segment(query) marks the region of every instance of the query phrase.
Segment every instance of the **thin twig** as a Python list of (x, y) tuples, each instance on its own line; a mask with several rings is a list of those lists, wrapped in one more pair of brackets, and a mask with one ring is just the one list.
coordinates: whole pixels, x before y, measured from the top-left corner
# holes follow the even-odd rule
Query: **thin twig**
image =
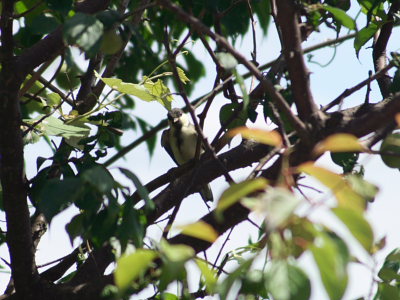
[(236, 227), (234, 226), (233, 225), (227, 235), (227, 236), (224, 241), (221, 247), (213, 264), (212, 267), (215, 268), (218, 261), (222, 253), (222, 251), (225, 246), (229, 240), (230, 236), (233, 231), (233, 229)]
[(321, 110), (325, 112), (336, 105), (339, 105), (343, 100), (344, 99), (349, 96), (363, 87), (381, 76), (385, 75), (388, 70), (395, 66), (393, 62), (391, 61), (387, 66), (368, 78), (351, 88), (345, 90), (345, 91), (332, 101), (321, 109)]

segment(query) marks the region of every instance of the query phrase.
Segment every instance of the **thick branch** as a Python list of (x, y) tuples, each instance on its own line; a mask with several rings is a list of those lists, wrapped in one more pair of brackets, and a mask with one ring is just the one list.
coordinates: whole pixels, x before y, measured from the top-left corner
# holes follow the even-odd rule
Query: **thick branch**
[[(394, 23), (394, 19), (393, 15), (399, 10), (400, 6), (400, 1), (394, 1), (392, 5), (389, 10), (387, 20), (380, 30), (379, 35), (373, 46), (373, 57), (375, 72), (378, 72), (386, 67), (387, 63), (386, 50), (387, 44), (391, 35)], [(391, 79), (387, 72), (383, 76), (377, 79), (378, 84), (383, 98), (388, 97), (390, 92)]]
[(296, 10), (294, 2), (290, 0), (281, 0), (276, 2), (277, 8), (277, 20), (281, 34), (282, 48), (292, 85), (292, 89), (296, 106), (299, 116), (304, 121), (308, 121), (310, 117), (314, 116), (318, 109), (315, 103), (310, 89), (309, 76), (309, 72), (305, 64), (303, 56), (303, 51), (301, 45), (302, 42), (299, 23), (299, 17)]
[(387, 125), (390, 121), (394, 120), (395, 115), (400, 112), (400, 94), (399, 92), (390, 97), (376, 104), (365, 104), (339, 112), (332, 113), (327, 122), (327, 126), (326, 135), (336, 132), (345, 132), (350, 133), (358, 137), (363, 137)]
[(14, 1), (10, 0), (2, 1), (1, 30), (2, 54), (1, 52), (2, 67), (0, 77), (0, 177), (3, 193), (3, 202), (6, 215), (7, 229), (7, 244), (9, 249), (11, 260), (12, 275), (14, 279), (16, 291), (23, 295), (28, 295), (30, 287), (36, 282), (38, 278), (34, 260), (34, 253), (32, 241), (29, 213), (27, 202), (27, 193), (25, 183), (24, 168), (23, 145), (22, 136), (20, 128), (21, 117), (18, 97), (18, 93), (22, 80), (16, 70), (15, 61), (13, 55), (13, 34), (12, 20)]
[[(218, 156), (219, 160), (226, 166), (224, 170), (220, 165), (215, 163), (214, 159), (210, 159), (204, 162), (199, 162), (198, 166), (189, 172), (173, 182), (155, 197), (153, 199), (156, 205), (156, 211), (149, 219), (150, 223), (157, 219), (171, 208), (180, 202), (186, 196), (200, 190), (201, 186), (208, 183), (224, 174), (225, 170), (230, 171), (248, 166), (264, 157), (271, 149), (271, 147), (253, 142), (247, 140), (237, 147), (229, 151)], [(188, 185), (192, 188), (187, 189)]]

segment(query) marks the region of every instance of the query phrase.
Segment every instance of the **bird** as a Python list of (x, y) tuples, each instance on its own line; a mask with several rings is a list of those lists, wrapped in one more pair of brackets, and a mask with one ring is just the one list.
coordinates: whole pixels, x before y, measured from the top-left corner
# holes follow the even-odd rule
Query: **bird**
[[(193, 124), (190, 123), (189, 116), (183, 112), (183, 110), (178, 108), (174, 108), (167, 113), (169, 128), (163, 131), (161, 139), (161, 144), (172, 159), (179, 166), (191, 160), (195, 157), (198, 138), (198, 134)], [(203, 200), (209, 209), (207, 201), (213, 201), (213, 195), (209, 183), (201, 188), (199, 192)], [(204, 153), (204, 145), (202, 145), (200, 149), (200, 154)]]

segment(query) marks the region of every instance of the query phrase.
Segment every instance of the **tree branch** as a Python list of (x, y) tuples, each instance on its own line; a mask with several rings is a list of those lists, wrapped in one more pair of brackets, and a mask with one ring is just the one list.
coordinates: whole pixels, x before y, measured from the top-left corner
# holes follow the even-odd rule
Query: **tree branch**
[(281, 34), (282, 46), (282, 50), (285, 57), (286, 64), (292, 85), (292, 89), (297, 110), (300, 118), (304, 121), (310, 120), (311, 117), (316, 117), (316, 113), (318, 109), (315, 103), (310, 89), (309, 76), (309, 72), (305, 64), (303, 56), (303, 51), (301, 45), (302, 42), (299, 23), (299, 16), (296, 10), (294, 2), (290, 0), (281, 0), (276, 1), (277, 9), (277, 20)]
[(3, 197), (4, 209), (6, 214), (7, 230), (7, 243), (9, 250), (11, 261), (12, 276), (14, 280), (16, 290), (22, 297), (28, 295), (31, 287), (38, 279), (37, 271), (34, 260), (34, 252), (31, 233), (31, 229), (27, 199), (27, 190), (25, 182), (23, 148), (23, 142), (20, 128), (21, 116), (18, 96), (18, 92), (23, 79), (18, 73), (13, 53), (14, 49), (13, 30), (13, 21), (12, 17), (13, 13), (14, 1), (10, 0), (2, 1), (2, 9), (0, 25), (1, 35), (1, 63), (2, 67), (0, 75), (0, 179), (3, 191)]
[[(380, 30), (378, 38), (374, 41), (373, 50), (373, 57), (375, 72), (378, 72), (386, 67), (387, 63), (386, 50), (387, 44), (391, 35), (394, 23), (394, 14), (399, 10), (400, 6), (400, 1), (394, 1), (389, 10), (387, 15), (387, 19), (385, 23)], [(388, 98), (390, 91), (391, 79), (387, 72), (377, 80), (383, 98)]]
[[(173, 180), (165, 189), (153, 198), (153, 200), (156, 206), (155, 212), (148, 218), (150, 224), (153, 222), (174, 206), (178, 204), (186, 196), (200, 190), (201, 186), (223, 175), (225, 170), (230, 171), (245, 167), (253, 163), (258, 161), (268, 153), (272, 148), (268, 146), (249, 141), (244, 141), (241, 145), (229, 151), (218, 156), (219, 159), (225, 166), (224, 170), (220, 165), (215, 163), (214, 159), (209, 159), (203, 162), (202, 161), (194, 168), (178, 179)], [(193, 182), (193, 177), (197, 178), (195, 182)], [(188, 185), (192, 188), (187, 189)]]

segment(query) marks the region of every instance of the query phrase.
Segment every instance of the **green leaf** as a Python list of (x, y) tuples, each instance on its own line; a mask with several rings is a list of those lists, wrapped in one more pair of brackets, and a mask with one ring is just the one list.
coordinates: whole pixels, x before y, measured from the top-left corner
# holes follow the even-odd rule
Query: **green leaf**
[(116, 78), (104, 78), (100, 77), (97, 73), (97, 77), (100, 79), (107, 85), (111, 88), (119, 92), (137, 97), (142, 100), (147, 101), (151, 101), (155, 100), (153, 96), (148, 89), (147, 89), (142, 85), (141, 84), (129, 83), (124, 82), (120, 79)]
[(47, 34), (51, 32), (59, 26), (59, 23), (55, 17), (47, 15), (41, 14), (34, 18), (29, 27), (33, 34)]
[[(219, 117), (220, 123), (222, 127), (223, 125), (226, 129), (230, 129), (238, 127), (243, 126), (245, 125), (248, 117), (247, 112), (243, 109), (239, 103), (229, 103), (231, 104), (226, 104), (221, 107)], [(237, 110), (241, 110), (239, 111), (237, 113)]]
[(364, 179), (359, 175), (354, 174), (350, 174), (346, 176), (347, 183), (348, 181), (350, 185), (354, 191), (360, 195), (369, 202), (373, 202), (377, 193), (379, 192), (379, 188), (375, 185), (369, 182)]
[(346, 289), (348, 281), (347, 267), (349, 260), (349, 255), (348, 250), (343, 241), (337, 237), (333, 237), (324, 232), (320, 232), (316, 238), (313, 244), (310, 245), (310, 249), (319, 270), (323, 284), (331, 300), (337, 300), (341, 299)]
[(400, 276), (399, 272), (400, 268), (400, 248), (395, 248), (392, 252), (388, 254), (381, 269), (379, 270), (378, 275), (382, 280), (388, 283), (393, 282), (391, 281), (395, 280), (400, 283)]
[(61, 104), (61, 100), (62, 100), (61, 96), (57, 93), (49, 93), (46, 98), (47, 98), (47, 104), (50, 106), (55, 107)]
[(102, 194), (108, 193), (109, 192), (113, 189), (116, 184), (112, 176), (108, 170), (104, 167), (100, 165), (97, 165), (92, 168), (84, 171), (81, 176), (83, 180), (87, 183), (93, 188), (95, 189)]
[(121, 244), (122, 251), (124, 251), (127, 246), (129, 241), (133, 242), (134, 246), (138, 248), (143, 246), (143, 240), (145, 233), (145, 227), (143, 223), (145, 222), (140, 211), (136, 210), (133, 205), (131, 201), (128, 200), (123, 204), (122, 219), (118, 227), (117, 236)]
[(328, 5), (323, 5), (322, 8), (327, 11), (330, 12), (339, 23), (351, 30), (355, 30), (356, 28), (356, 24), (354, 20), (348, 15), (347, 16), (346, 12), (339, 8), (330, 6)]
[(186, 76), (186, 75), (183, 69), (182, 69), (178, 67), (177, 66), (177, 70), (179, 78), (183, 84), (185, 84), (191, 80)]
[(285, 260), (273, 260), (266, 273), (266, 281), (267, 287), (274, 299), (279, 300), (309, 300), (311, 293), (311, 284), (309, 279), (303, 270), (296, 266), (290, 264)]
[(202, 276), (203, 276), (206, 287), (208, 293), (213, 293), (214, 290), (218, 279), (216, 270), (210, 268), (207, 262), (201, 259), (197, 258), (196, 257), (195, 261), (197, 265), (201, 272)]
[(243, 109), (246, 110), (248, 109), (249, 101), (249, 97), (245, 84), (244, 79), (236, 69), (233, 69), (233, 74), (235, 75), (236, 81), (240, 88), (242, 93), (243, 101)]
[(185, 263), (190, 259), (194, 257), (195, 251), (190, 247), (186, 245), (173, 245), (169, 244), (166, 240), (161, 240), (160, 247), (163, 254), (164, 262), (162, 267), (159, 285), (158, 287), (160, 291), (164, 291), (172, 281), (176, 280), (181, 281), (186, 281), (187, 276), (185, 268)]
[(104, 78), (100, 77), (98, 73), (95, 73), (96, 77), (100, 79), (107, 85), (113, 89), (123, 93), (137, 97), (142, 100), (147, 102), (152, 101), (156, 101), (158, 102), (168, 109), (171, 109), (171, 103), (173, 98), (169, 89), (160, 79), (155, 83), (146, 77), (145, 76), (143, 80), (143, 84), (126, 83), (119, 79), (115, 78)]
[(147, 209), (152, 210), (156, 207), (155, 206), (154, 202), (150, 199), (148, 191), (146, 187), (142, 185), (142, 184), (138, 177), (133, 173), (129, 170), (124, 168), (119, 168), (120, 172), (124, 174), (128, 179), (130, 179), (135, 186), (139, 195), (145, 202)]
[(194, 256), (195, 254), (194, 250), (190, 246), (184, 245), (175, 245), (169, 244), (166, 240), (162, 240), (160, 244), (161, 248), (161, 249), (163, 253), (169, 261), (174, 262), (185, 262)]
[(220, 64), (224, 69), (231, 70), (235, 68), (236, 67), (238, 63), (236, 59), (232, 54), (225, 52), (219, 52), (215, 54)]
[(342, 167), (343, 171), (343, 173), (350, 173), (354, 168), (357, 164), (358, 159), (359, 157), (359, 153), (351, 152), (339, 152), (333, 153), (335, 152), (330, 152), (330, 155), (333, 162), (338, 165)]
[(357, 58), (362, 46), (363, 46), (372, 38), (379, 28), (378, 24), (374, 22), (372, 22), (366, 27), (357, 32), (356, 36), (354, 40), (354, 48), (356, 52)]
[(126, 290), (131, 284), (135, 280), (148, 269), (154, 259), (158, 256), (156, 252), (152, 250), (142, 249), (138, 249), (137, 251), (129, 255), (125, 255), (120, 258), (117, 262), (117, 266), (114, 273), (115, 282), (118, 288), (122, 290)]
[(98, 51), (103, 34), (103, 24), (98, 19), (91, 15), (87, 15), (79, 12), (77, 12), (74, 16), (66, 21), (63, 28), (63, 37), (67, 44), (71, 45), (75, 45), (79, 46), (83, 50), (90, 54), (94, 54)]
[(68, 224), (66, 224), (65, 228), (69, 236), (71, 244), (72, 245), (75, 238), (81, 236), (84, 232), (85, 227), (84, 226), (84, 215), (82, 214), (77, 214), (79, 215), (75, 215)]
[(254, 11), (257, 16), (260, 23), (263, 34), (266, 35), (267, 33), (271, 18), (271, 12), (270, 1), (257, 1), (253, 3), (252, 2), (252, 6), (254, 10)]
[(337, 207), (332, 209), (335, 214), (346, 226), (349, 230), (352, 235), (357, 239), (367, 252), (371, 252), (373, 246), (374, 240), (374, 235), (371, 226), (360, 212), (351, 209), (345, 208)]
[(268, 231), (274, 230), (284, 224), (292, 214), (297, 207), (300, 203), (300, 200), (294, 196), (291, 192), (284, 188), (277, 187), (275, 188), (267, 188), (266, 192), (262, 196), (258, 198), (254, 198), (244, 199), (241, 203), (246, 206), (253, 211), (265, 217), (267, 221), (266, 222), (266, 226)]
[(374, 300), (398, 300), (400, 299), (400, 295), (399, 288), (388, 283), (379, 283), (378, 286), (378, 290), (376, 295), (374, 298)]
[(236, 299), (233, 294), (228, 293), (231, 291), (232, 287), (237, 280), (246, 275), (248, 272), (255, 258), (251, 258), (244, 261), (220, 283), (217, 287), (218, 294), (221, 300), (222, 299), (228, 299), (228, 294), (232, 295), (232, 299)]
[(162, 292), (160, 297), (157, 296), (156, 299), (159, 300), (178, 300), (180, 299), (177, 295), (170, 293), (166, 292)]
[(156, 101), (157, 101), (164, 106), (167, 110), (171, 110), (171, 105), (173, 98), (170, 90), (164, 83), (161, 79), (159, 79), (155, 82), (151, 81), (150, 79), (144, 78), (144, 85), (149, 91)]
[[(156, 135), (152, 135), (152, 136), (146, 139), (146, 143), (148, 148), (150, 157), (152, 157), (153, 154), (156, 146), (157, 141), (156, 137), (157, 137)], [(142, 131), (143, 135), (147, 133), (151, 128), (151, 126), (144, 120), (138, 117), (136, 117), (137, 123), (138, 121), (139, 126)]]
[(72, 0), (46, 0), (47, 5), (50, 9), (55, 10), (63, 14), (63, 15), (67, 15), (68, 13), (72, 8)]
[(46, 182), (40, 192), (40, 196), (39, 207), (41, 211), (45, 216), (48, 222), (50, 223), (53, 217), (67, 207), (77, 199), (83, 192), (85, 187), (81, 179), (77, 178), (66, 178), (63, 180), (55, 179), (51, 179)]
[[(37, 126), (36, 124), (35, 129), (41, 132), (45, 135), (56, 136), (61, 136), (66, 138), (73, 137), (82, 137), (80, 138), (86, 137), (90, 129), (86, 128), (69, 125), (65, 125), (63, 121), (52, 116), (50, 116), (42, 120)], [(39, 120), (44, 116), (40, 115), (34, 119), (28, 119), (22, 120), (31, 125), (35, 124)]]
[(381, 157), (382, 160), (386, 165), (387, 166), (391, 168), (400, 168), (400, 133), (394, 133), (389, 135), (383, 140), (383, 141), (380, 147)]
[(262, 178), (255, 178), (257, 179), (247, 180), (237, 184), (232, 184), (228, 189), (224, 191), (219, 200), (216, 208), (216, 212), (219, 213), (223, 212), (226, 209), (237, 202), (243, 197), (249, 194), (258, 190), (264, 189), (268, 183), (266, 179)]

